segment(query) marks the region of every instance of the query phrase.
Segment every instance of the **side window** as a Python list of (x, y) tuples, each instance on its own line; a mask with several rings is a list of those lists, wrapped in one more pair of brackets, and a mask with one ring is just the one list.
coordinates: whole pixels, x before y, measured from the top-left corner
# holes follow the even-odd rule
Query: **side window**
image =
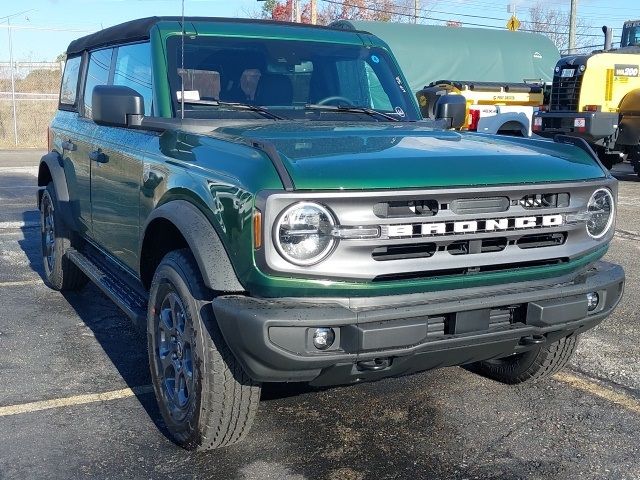
[(91, 119), (92, 113), (91, 109), (92, 103), (92, 95), (94, 87), (98, 85), (107, 85), (109, 82), (109, 74), (113, 49), (106, 49), (92, 52), (91, 51), (84, 91), (84, 116)]
[(130, 45), (122, 46), (118, 48), (113, 82), (114, 85), (120, 85), (129, 87), (135, 90), (142, 95), (144, 99), (145, 115), (150, 115), (152, 110), (152, 77), (150, 47), (150, 43), (142, 43)]
[(81, 60), (80, 56), (67, 59), (62, 80), (60, 94), (60, 104), (72, 106), (76, 104), (77, 90)]

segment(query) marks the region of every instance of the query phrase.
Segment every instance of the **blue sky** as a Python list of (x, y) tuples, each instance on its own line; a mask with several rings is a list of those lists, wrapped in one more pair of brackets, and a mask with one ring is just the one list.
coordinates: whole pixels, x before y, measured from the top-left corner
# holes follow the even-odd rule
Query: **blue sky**
[[(29, 12), (11, 18), (15, 60), (43, 61), (52, 60), (63, 51), (71, 40), (96, 30), (132, 19), (155, 15), (180, 15), (180, 0), (22, 0), (18, 2), (2, 0), (0, 8), (0, 61), (7, 61), (9, 57), (7, 24), (3, 17), (24, 11)], [(421, 0), (421, 7), (430, 9), (425, 15), (438, 18), (503, 27), (510, 15), (507, 11), (507, 5), (515, 0)], [(601, 26), (606, 24), (614, 27), (614, 35), (619, 35), (622, 22), (627, 19), (640, 19), (640, 2), (636, 0), (578, 0), (578, 15), (591, 26), (589, 33), (593, 35), (594, 44), (601, 44)], [(249, 12), (259, 10), (261, 4), (254, 0), (186, 0), (186, 15), (247, 17)], [(526, 20), (528, 8), (537, 0), (516, 0), (518, 17)], [(541, 0), (546, 4), (550, 4), (564, 10), (569, 8), (570, 0)], [(441, 23), (433, 20), (426, 23)], [(370, 4), (375, 4), (375, 0), (370, 0)], [(317, 0), (322, 6), (323, 0)]]

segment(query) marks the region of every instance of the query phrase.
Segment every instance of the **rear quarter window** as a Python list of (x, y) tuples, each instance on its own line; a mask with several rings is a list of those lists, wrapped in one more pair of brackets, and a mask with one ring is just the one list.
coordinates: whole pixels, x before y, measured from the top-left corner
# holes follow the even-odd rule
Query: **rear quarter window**
[(81, 56), (67, 59), (61, 84), (60, 97), (60, 104), (66, 106), (75, 106), (77, 98), (78, 83), (81, 63)]

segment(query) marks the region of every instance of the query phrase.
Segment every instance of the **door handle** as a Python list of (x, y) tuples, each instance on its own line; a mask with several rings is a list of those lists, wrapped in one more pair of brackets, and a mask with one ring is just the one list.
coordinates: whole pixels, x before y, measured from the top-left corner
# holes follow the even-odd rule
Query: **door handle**
[(66, 141), (64, 141), (62, 142), (62, 146), (63, 150), (72, 151), (70, 152), (78, 150), (77, 149), (77, 146), (70, 140)]
[(107, 163), (109, 159), (109, 157), (100, 150), (102, 149), (98, 149), (89, 153), (89, 159), (98, 163)]

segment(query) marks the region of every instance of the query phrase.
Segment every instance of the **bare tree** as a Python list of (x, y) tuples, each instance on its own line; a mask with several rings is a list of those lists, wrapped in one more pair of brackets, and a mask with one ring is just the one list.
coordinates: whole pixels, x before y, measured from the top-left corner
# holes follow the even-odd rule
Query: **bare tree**
[(593, 32), (590, 24), (581, 18), (577, 18), (576, 41), (576, 49), (572, 52), (568, 52), (569, 44), (569, 29), (570, 17), (569, 13), (549, 7), (549, 3), (540, 1), (529, 9), (529, 20), (522, 22), (521, 30), (529, 31), (545, 35), (550, 38), (557, 47), (563, 53), (576, 53), (601, 42), (597, 37), (591, 36)]
[[(374, 2), (369, 0), (320, 0), (317, 18), (318, 24), (327, 24), (339, 19), (350, 19), (384, 21), (408, 22), (413, 20), (413, 0), (378, 0)], [(292, 0), (268, 0), (264, 3), (261, 12), (244, 12), (254, 18), (265, 18), (277, 20), (289, 20), (292, 6)], [(310, 1), (300, 1), (302, 10), (301, 15), (303, 23), (309, 23), (311, 18)]]

